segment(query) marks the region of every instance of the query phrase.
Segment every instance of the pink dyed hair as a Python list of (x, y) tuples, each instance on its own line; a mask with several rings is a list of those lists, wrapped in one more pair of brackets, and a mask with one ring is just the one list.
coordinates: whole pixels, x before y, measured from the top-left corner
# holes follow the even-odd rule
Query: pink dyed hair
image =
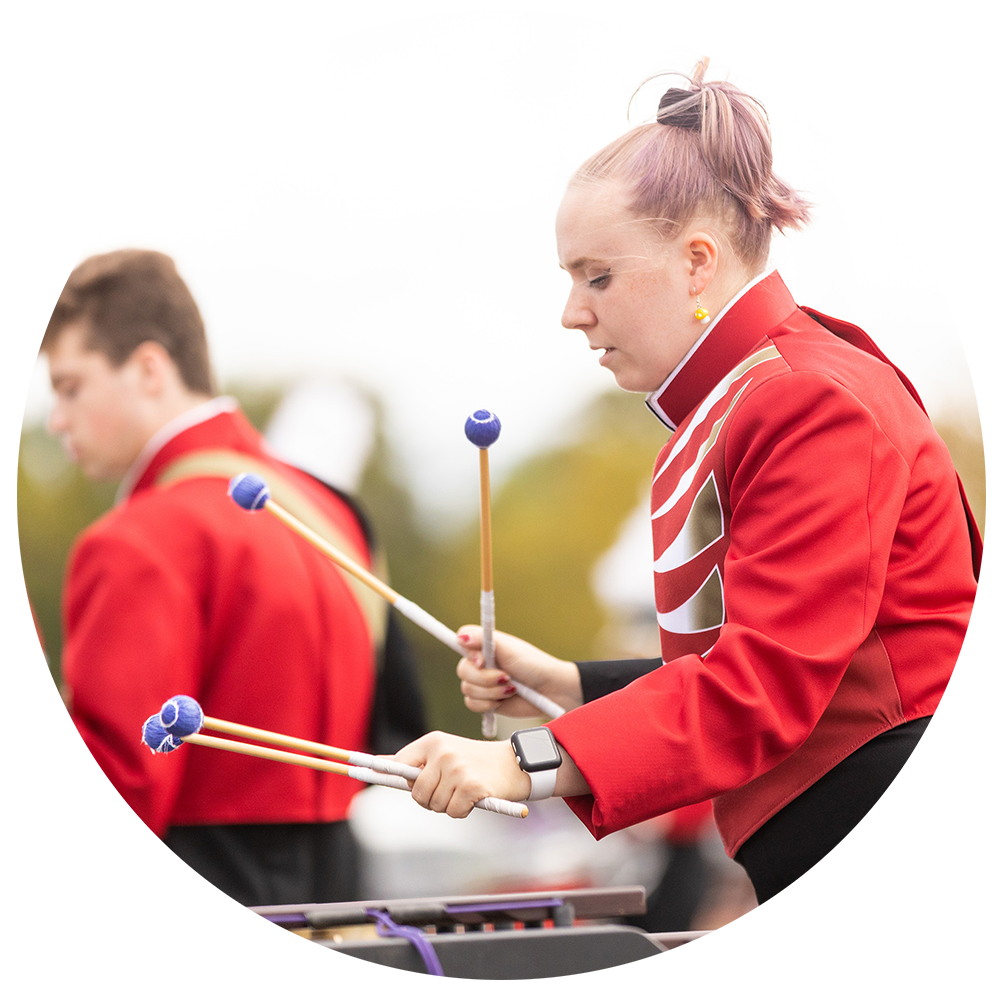
[[(622, 179), (633, 195), (630, 206), (635, 215), (660, 221), (667, 237), (680, 232), (696, 217), (706, 217), (719, 223), (736, 257), (751, 275), (761, 272), (766, 265), (773, 229), (800, 228), (808, 222), (810, 204), (772, 172), (771, 134), (764, 106), (728, 82), (703, 82), (707, 59), (703, 59), (688, 78), (691, 95), (660, 112), (657, 122), (636, 127), (595, 154), (579, 168), (573, 180)], [(673, 116), (689, 115), (695, 107), (701, 112), (701, 130), (667, 123)]]

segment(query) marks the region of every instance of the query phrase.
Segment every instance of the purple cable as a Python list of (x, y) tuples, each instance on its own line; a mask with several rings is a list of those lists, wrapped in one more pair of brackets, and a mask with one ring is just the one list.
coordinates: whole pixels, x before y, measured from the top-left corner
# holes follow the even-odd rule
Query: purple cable
[(444, 976), (444, 971), (433, 947), (420, 929), (414, 926), (396, 924), (388, 913), (374, 908), (368, 908), (365, 913), (376, 921), (376, 930), (379, 936), (398, 936), (406, 939), (412, 943), (422, 957), (429, 975), (438, 976)]

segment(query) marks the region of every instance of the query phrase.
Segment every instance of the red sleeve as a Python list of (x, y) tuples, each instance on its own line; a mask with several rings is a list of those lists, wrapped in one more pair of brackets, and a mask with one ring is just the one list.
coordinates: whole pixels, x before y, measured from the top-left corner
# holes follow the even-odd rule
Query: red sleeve
[(66, 633), (63, 657), (63, 677), (71, 692), (71, 710), (75, 724), (104, 772), (140, 818), (159, 835), (165, 834), (189, 754), (186, 746), (169, 755), (156, 755), (141, 743), (141, 727), (147, 718), (158, 711), (165, 698), (181, 692), (198, 696), (200, 640), (203, 628), (195, 592), (148, 539), (143, 542), (99, 528), (83, 536), (73, 554), (67, 580), (64, 610)]
[(807, 738), (830, 700), (852, 656), (874, 624), (884, 588), (893, 535), (908, 487), (908, 466), (863, 405), (824, 374), (800, 372), (768, 381), (746, 396), (731, 423), (725, 443), (725, 473), (731, 508), (731, 539), (724, 565), (725, 624), (708, 656), (683, 655), (620, 690), (566, 714), (550, 726), (579, 767), (594, 795), (567, 801), (597, 837), (682, 806), (694, 804), (744, 784), (775, 766)]

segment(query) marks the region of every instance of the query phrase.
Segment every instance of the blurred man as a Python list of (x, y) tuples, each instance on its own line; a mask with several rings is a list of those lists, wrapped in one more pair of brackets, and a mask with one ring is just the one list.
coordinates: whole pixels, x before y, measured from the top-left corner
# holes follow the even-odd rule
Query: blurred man
[[(89, 258), (72, 273), (58, 301), (42, 342), (55, 395), (49, 428), (62, 436), (67, 453), (90, 479), (121, 481), (116, 506), (79, 536), (71, 554), (64, 594), (65, 644), (62, 665), (72, 718), (98, 762), (129, 805), (181, 858), (230, 895), (246, 904), (338, 901), (357, 897), (357, 850), (346, 819), (359, 783), (331, 774), (188, 745), (169, 755), (155, 755), (140, 743), (141, 724), (175, 693), (192, 695), (210, 716), (351, 749), (365, 750), (371, 740), (379, 663), (405, 661), (405, 647), (382, 602), (269, 514), (244, 512), (227, 497), (227, 478), (246, 470), (265, 476), (276, 500), (363, 564), (372, 567), (371, 534), (352, 503), (318, 480), (273, 458), (231, 397), (216, 397), (203, 323), (191, 294), (168, 257), (151, 251), (125, 250)], [(424, 731), (418, 693), (413, 683), (408, 728), (412, 738)]]

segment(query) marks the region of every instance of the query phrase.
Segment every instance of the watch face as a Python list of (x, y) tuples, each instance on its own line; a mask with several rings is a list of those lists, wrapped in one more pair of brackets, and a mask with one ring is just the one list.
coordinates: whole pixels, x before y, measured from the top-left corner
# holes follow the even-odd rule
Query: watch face
[(549, 729), (543, 727), (534, 729), (526, 729), (515, 732), (512, 736), (512, 742), (522, 770), (529, 772), (534, 772), (557, 768), (562, 762), (561, 755), (553, 735)]

